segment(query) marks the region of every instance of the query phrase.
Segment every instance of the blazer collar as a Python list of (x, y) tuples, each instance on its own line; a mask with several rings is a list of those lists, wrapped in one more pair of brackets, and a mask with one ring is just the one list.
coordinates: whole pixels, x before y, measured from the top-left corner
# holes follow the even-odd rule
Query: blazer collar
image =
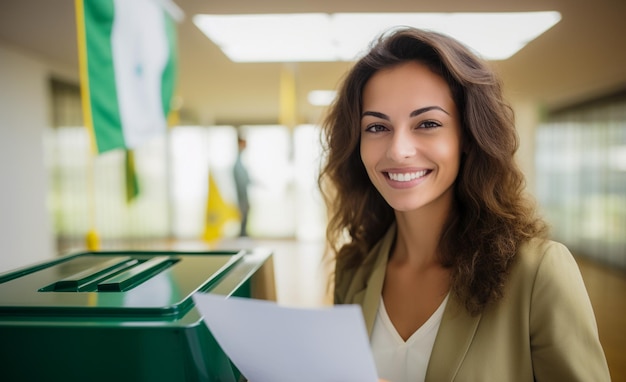
[(452, 292), (451, 291), (434, 344), (429, 362), (425, 381), (428, 382), (434, 381), (441, 382), (453, 381), (472, 342), (477, 330), (482, 314), (471, 316)]
[(381, 297), (388, 259), (396, 236), (396, 227), (394, 222), (388, 230), (381, 240), (378, 245), (373, 248), (368, 257), (375, 256), (375, 258), (371, 273), (367, 281), (364, 289), (355, 294), (355, 301), (361, 302), (364, 317), (368, 334), (371, 335), (373, 328)]
[[(425, 380), (428, 382), (432, 381), (441, 382), (453, 381), (472, 342), (482, 315), (471, 316), (462, 304), (451, 291), (435, 341), (431, 355)], [(373, 248), (368, 257), (375, 256), (374, 264), (364, 289), (360, 290), (354, 294), (354, 302), (361, 304), (368, 334), (371, 335), (374, 323), (379, 306), (388, 260), (396, 235), (396, 226), (394, 222), (377, 246)]]

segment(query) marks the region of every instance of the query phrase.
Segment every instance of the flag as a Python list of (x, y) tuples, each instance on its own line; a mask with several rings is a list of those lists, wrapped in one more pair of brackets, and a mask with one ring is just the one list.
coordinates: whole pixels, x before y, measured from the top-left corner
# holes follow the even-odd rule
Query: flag
[(203, 239), (209, 242), (215, 241), (223, 236), (223, 229), (226, 223), (240, 219), (240, 216), (238, 208), (224, 200), (220, 192), (216, 182), (211, 174), (209, 174), (208, 196), (207, 201), (205, 227)]
[(135, 167), (134, 150), (126, 150), (125, 155), (125, 173), (126, 195), (126, 200), (128, 204), (137, 197), (139, 193), (139, 184)]
[(134, 149), (149, 139), (166, 131), (167, 119), (174, 90), (177, 65), (175, 17), (179, 19), (182, 15), (178, 9), (170, 0), (76, 0), (76, 7), (82, 99), (85, 124), (91, 132), (95, 152), (100, 153), (119, 148)]

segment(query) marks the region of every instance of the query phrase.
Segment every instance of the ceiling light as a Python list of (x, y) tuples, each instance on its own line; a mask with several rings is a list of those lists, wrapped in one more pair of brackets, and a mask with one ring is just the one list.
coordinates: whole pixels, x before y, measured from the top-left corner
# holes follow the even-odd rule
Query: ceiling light
[(195, 15), (193, 20), (197, 27), (215, 43), (233, 62), (296, 62), (319, 61), (352, 61), (365, 51), (372, 40), (385, 31), (398, 26), (411, 26), (440, 32), (456, 38), (470, 47), (486, 59), (503, 60), (513, 55), (528, 43), (557, 23), (562, 18), (558, 12), (477, 13), (341, 13), (331, 14), (319, 13), (285, 14), (211, 15)]

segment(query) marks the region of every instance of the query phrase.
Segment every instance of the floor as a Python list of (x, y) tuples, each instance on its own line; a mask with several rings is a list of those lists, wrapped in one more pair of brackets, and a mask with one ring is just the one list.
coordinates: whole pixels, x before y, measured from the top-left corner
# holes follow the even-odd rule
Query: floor
[[(261, 247), (272, 249), (274, 256), (274, 265), (277, 299), (278, 303), (290, 306), (311, 307), (327, 305), (332, 301), (325, 282), (328, 271), (322, 260), (324, 244), (316, 241), (302, 242), (283, 240), (268, 240), (235, 239), (222, 241), (211, 247), (218, 249), (237, 249)], [(577, 258), (595, 312), (600, 336), (606, 355), (613, 381), (626, 381), (626, 295), (626, 272), (612, 270), (582, 258)]]

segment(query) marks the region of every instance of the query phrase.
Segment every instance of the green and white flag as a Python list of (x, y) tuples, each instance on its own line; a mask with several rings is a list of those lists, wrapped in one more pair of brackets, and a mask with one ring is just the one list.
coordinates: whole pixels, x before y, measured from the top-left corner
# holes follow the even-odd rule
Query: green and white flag
[(76, 0), (76, 8), (83, 107), (85, 124), (91, 130), (96, 153), (101, 153), (118, 148), (134, 149), (149, 139), (166, 131), (170, 104), (174, 91), (177, 65), (176, 42), (176, 20), (180, 20), (182, 13), (174, 3), (164, 0)]

